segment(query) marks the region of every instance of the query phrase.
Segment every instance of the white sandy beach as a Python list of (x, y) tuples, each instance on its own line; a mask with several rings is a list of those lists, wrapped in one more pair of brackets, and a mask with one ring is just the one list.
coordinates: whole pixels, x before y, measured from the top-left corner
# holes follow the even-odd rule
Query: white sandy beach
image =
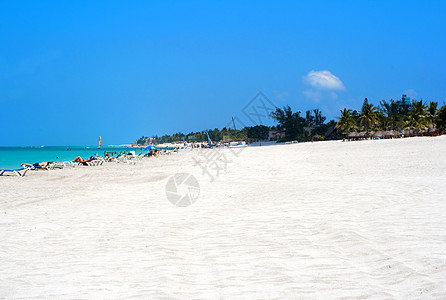
[[(65, 299), (134, 298), (229, 299), (411, 299), (446, 298), (446, 137), (350, 142), (320, 142), (245, 148), (237, 158), (225, 150), (230, 163), (213, 183), (193, 162), (199, 150), (186, 150), (176, 154), (142, 161), (135, 165), (111, 163), (96, 167), (82, 167), (61, 170), (30, 172), (23, 178), (12, 176), (0, 178), (0, 298)], [(198, 179), (201, 189), (197, 202), (188, 207), (174, 207), (166, 198), (165, 187), (167, 180), (177, 172), (191, 173)]]

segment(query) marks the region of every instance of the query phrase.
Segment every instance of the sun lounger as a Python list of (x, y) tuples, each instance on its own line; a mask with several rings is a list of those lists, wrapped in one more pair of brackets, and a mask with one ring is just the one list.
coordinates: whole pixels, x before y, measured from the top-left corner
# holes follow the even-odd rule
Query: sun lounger
[(118, 157), (117, 160), (118, 163), (123, 163), (136, 164), (136, 160), (135, 157), (131, 156), (120, 156), (122, 157)]
[(47, 165), (46, 170), (54, 170), (57, 164), (56, 163), (52, 163)]
[(59, 166), (66, 167), (75, 167), (79, 165), (79, 163), (77, 162), (68, 161), (64, 161), (64, 162), (59, 163)]
[(79, 164), (78, 163), (74, 163), (71, 161), (65, 161), (61, 162), (55, 162), (52, 167), (51, 169), (58, 168), (75, 167)]
[(26, 166), (28, 165), (22, 166), (25, 168), (29, 170), (42, 170), (40, 169), (47, 170), (53, 170), (56, 166), (58, 164), (54, 163), (50, 163), (52, 164), (48, 164), (46, 167), (38, 166)]
[(41, 166), (24, 166), (23, 168), (27, 169), (28, 170), (34, 170), (43, 169), (43, 167)]
[(101, 165), (105, 162), (104, 161), (103, 159), (97, 159), (93, 160), (85, 163), (89, 166), (96, 166)]
[(27, 171), (30, 169), (26, 168), (23, 167), (19, 169), (4, 169), (0, 170), (0, 176), (5, 175), (3, 174), (10, 172), (8, 173), (13, 173), (18, 176), (21, 177), (25, 176)]

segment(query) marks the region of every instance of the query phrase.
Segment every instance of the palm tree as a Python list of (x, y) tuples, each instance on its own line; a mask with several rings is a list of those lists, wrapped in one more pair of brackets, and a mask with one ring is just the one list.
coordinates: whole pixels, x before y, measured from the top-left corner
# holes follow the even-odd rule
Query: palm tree
[(398, 107), (395, 101), (391, 99), (389, 102), (385, 100), (380, 101), (380, 105), (378, 107), (379, 114), (378, 114), (380, 126), (383, 130), (396, 130), (401, 128), (401, 124), (404, 118), (404, 115), (398, 112)]
[(303, 128), (305, 123), (305, 119), (300, 116), (300, 111), (293, 113), (291, 107), (286, 105), (283, 109), (280, 108), (276, 108), (276, 111), (272, 112), (271, 117), (278, 122), (281, 127), (285, 129), (285, 137), (289, 140), (297, 138), (299, 134), (303, 133)]
[(341, 113), (341, 117), (336, 117), (339, 121), (336, 123), (335, 127), (340, 130), (345, 134), (349, 132), (354, 128), (356, 127), (356, 123), (354, 118), (352, 114), (352, 110), (344, 108), (344, 109), (340, 111)]
[(378, 126), (380, 130), (388, 130), (392, 129), (392, 119), (387, 116), (384, 114), (380, 112), (377, 112), (377, 117), (379, 125), (380, 126)]
[(434, 126), (435, 124), (435, 118), (437, 111), (438, 102), (436, 102), (430, 101), (428, 109), (428, 116), (429, 124)]
[(414, 100), (412, 102), (412, 108), (409, 113), (409, 118), (407, 123), (407, 127), (416, 129), (418, 133), (423, 129), (427, 127), (429, 122), (428, 119), (427, 105), (425, 102), (424, 104), (422, 100), (418, 101)]
[(324, 123), (326, 119), (326, 117), (321, 115), (323, 114), (321, 112), (319, 109), (315, 109), (313, 110), (315, 119), (314, 120), (315, 125), (318, 126), (324, 124)]
[(370, 128), (375, 125), (379, 123), (378, 117), (377, 114), (377, 108), (372, 105), (374, 104), (366, 104), (366, 102), (363, 106), (362, 110), (361, 115), (359, 118), (360, 124), (363, 125), (366, 130), (367, 134), (368, 133)]
[(439, 133), (446, 131), (446, 105), (443, 105), (438, 111), (435, 118), (435, 124), (436, 128), (441, 132)]

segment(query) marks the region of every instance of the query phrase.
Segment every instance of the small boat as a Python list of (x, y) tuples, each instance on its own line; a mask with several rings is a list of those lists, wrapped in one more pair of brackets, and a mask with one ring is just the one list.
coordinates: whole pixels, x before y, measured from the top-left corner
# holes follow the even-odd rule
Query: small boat
[(231, 142), (229, 146), (229, 148), (242, 148), (247, 147), (247, 146), (246, 142), (242, 141), (244, 142)]

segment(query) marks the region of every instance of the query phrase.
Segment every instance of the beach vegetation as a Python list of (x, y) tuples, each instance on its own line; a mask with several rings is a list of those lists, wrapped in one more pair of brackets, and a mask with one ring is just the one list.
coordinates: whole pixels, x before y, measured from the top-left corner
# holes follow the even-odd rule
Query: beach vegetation
[(438, 111), (436, 114), (434, 122), (435, 122), (435, 125), (438, 130), (443, 133), (446, 132), (446, 105), (443, 105)]
[[(368, 134), (371, 128), (375, 127), (379, 122), (378, 112), (377, 108), (373, 106), (373, 104), (364, 103), (361, 111), (361, 115), (359, 117), (359, 122), (362, 127), (366, 132)], [(367, 97), (365, 101), (366, 102), (367, 101)]]
[(429, 124), (435, 126), (435, 119), (437, 112), (438, 102), (433, 102), (432, 100), (429, 104), (427, 114), (427, 116)]
[(338, 129), (345, 135), (355, 129), (357, 125), (356, 126), (357, 122), (352, 114), (352, 110), (350, 109), (344, 108), (341, 112), (341, 116), (339, 117), (335, 117), (339, 120), (336, 124), (335, 127)]
[(414, 100), (412, 103), (412, 107), (410, 111), (409, 112), (409, 117), (406, 124), (407, 124), (406, 128), (412, 129), (416, 130), (417, 133), (420, 133), (420, 131), (428, 126), (428, 117), (427, 104), (422, 101), (423, 100), (418, 101)]
[(271, 113), (271, 117), (278, 122), (280, 127), (285, 129), (285, 140), (293, 140), (298, 138), (303, 132), (306, 119), (300, 116), (301, 112), (299, 111), (293, 113), (293, 112), (289, 105), (282, 108), (278, 108), (273, 112)]
[(381, 100), (376, 107), (365, 98), (360, 111), (346, 108), (340, 110), (340, 116), (336, 117), (337, 121), (331, 120), (327, 122), (320, 109), (313, 109), (305, 111), (305, 116), (301, 116), (301, 111), (293, 111), (289, 104), (270, 113), (272, 118), (278, 123), (274, 126), (259, 125), (241, 128), (224, 127), (220, 129), (216, 128), (186, 134), (179, 132), (169, 135), (146, 137), (144, 136), (137, 140), (138, 145), (171, 143), (186, 142), (190, 143), (197, 142), (208, 143), (208, 135), (213, 142), (247, 141), (252, 142), (268, 140), (271, 131), (282, 131), (281, 136), (277, 142), (298, 141), (314, 141), (328, 139), (341, 139), (346, 137), (355, 139), (383, 137), (394, 137), (442, 133), (446, 131), (446, 105), (437, 110), (438, 102), (432, 101), (428, 104), (422, 100), (411, 100), (404, 94), (401, 100)]
[(336, 127), (340, 132), (352, 138), (383, 137), (390, 137), (435, 134), (438, 132), (441, 121), (441, 117), (438, 117), (441, 109), (437, 111), (438, 102), (426, 102), (422, 100), (411, 100), (404, 94), (402, 99), (397, 101), (390, 99), (389, 101), (381, 100), (378, 106), (374, 106), (365, 99), (360, 112), (349, 109), (344, 109), (340, 110), (340, 117), (336, 117), (338, 120)]
[(261, 125), (256, 125), (258, 126), (248, 127), (247, 128), (247, 136), (249, 140), (255, 141), (266, 140), (268, 137), (269, 129), (271, 129), (267, 126)]

